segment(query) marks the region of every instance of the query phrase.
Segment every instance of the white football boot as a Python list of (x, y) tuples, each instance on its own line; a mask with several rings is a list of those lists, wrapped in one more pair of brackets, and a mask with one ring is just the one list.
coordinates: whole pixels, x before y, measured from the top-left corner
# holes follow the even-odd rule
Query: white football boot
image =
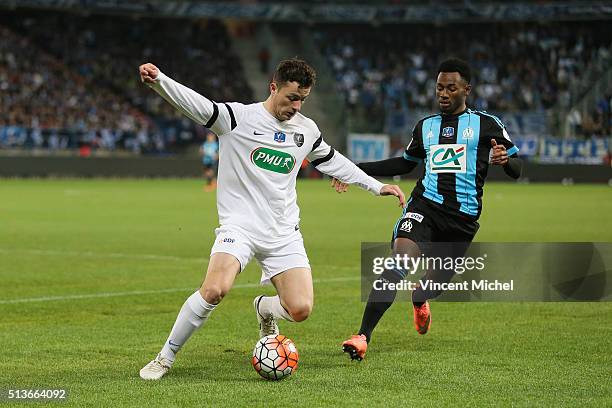
[(155, 359), (150, 362), (144, 367), (140, 371), (140, 377), (145, 380), (158, 380), (162, 378), (168, 371), (172, 367), (172, 362), (158, 354)]
[(259, 306), (261, 299), (265, 296), (261, 295), (254, 299), (253, 303), (256, 313), (259, 325), (260, 338), (270, 335), (279, 335), (279, 329), (277, 324), (272, 313), (264, 311), (260, 311)]

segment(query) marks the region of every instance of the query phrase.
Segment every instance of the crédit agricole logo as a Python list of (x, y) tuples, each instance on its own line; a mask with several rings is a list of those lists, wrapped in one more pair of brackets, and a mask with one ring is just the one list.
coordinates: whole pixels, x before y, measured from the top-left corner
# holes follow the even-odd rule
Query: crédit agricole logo
[(429, 162), (430, 168), (433, 173), (466, 173), (466, 144), (438, 144), (430, 146)]

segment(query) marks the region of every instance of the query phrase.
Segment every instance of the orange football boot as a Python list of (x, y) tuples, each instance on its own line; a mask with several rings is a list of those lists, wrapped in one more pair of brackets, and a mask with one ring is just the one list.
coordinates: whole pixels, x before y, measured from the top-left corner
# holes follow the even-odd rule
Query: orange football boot
[(427, 301), (419, 307), (413, 305), (414, 323), (415, 328), (419, 334), (423, 335), (427, 333), (431, 325), (431, 312), (429, 303)]
[(343, 351), (349, 354), (352, 360), (356, 360), (361, 361), (365, 356), (367, 348), (367, 343), (366, 336), (362, 334), (358, 335), (352, 335), (351, 338), (343, 342), (342, 345)]

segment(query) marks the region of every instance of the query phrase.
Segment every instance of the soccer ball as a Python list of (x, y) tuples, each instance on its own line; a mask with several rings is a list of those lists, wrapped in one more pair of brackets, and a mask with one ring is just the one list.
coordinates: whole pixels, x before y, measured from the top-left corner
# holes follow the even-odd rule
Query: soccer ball
[(254, 347), (252, 359), (252, 364), (255, 370), (264, 378), (270, 380), (280, 380), (294, 373), (297, 369), (299, 357), (297, 349), (293, 341), (283, 335), (268, 335), (260, 339)]

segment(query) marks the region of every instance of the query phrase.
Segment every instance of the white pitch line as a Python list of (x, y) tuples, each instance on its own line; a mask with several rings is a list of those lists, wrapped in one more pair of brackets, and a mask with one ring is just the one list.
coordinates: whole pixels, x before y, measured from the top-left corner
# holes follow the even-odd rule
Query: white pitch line
[(108, 258), (140, 259), (149, 260), (185, 261), (203, 262), (207, 262), (209, 258), (182, 257), (174, 256), (147, 254), (139, 254), (119, 253), (115, 252), (107, 253), (84, 251), (67, 251), (49, 250), (27, 249), (12, 249), (0, 248), (0, 253), (7, 254), (11, 254), (17, 252), (33, 255), (54, 256), (80, 256), (85, 257)]
[[(127, 259), (150, 260), (181, 261), (197, 262), (206, 263), (211, 259), (204, 257), (184, 257), (167, 255), (145, 254), (136, 254), (112, 252), (106, 253), (102, 252), (84, 251), (71, 251), (47, 250), (20, 248), (12, 249), (4, 248), (0, 248), (0, 254), (11, 254), (18, 252), (32, 255), (53, 256), (75, 256), (84, 257), (107, 258), (120, 258)], [(360, 267), (354, 266), (320, 265), (311, 265), (316, 268), (324, 268), (337, 270), (350, 269), (357, 269)]]
[[(194, 290), (194, 286), (190, 288), (177, 288), (141, 291), (117, 292), (109, 292), (86, 294), (77, 295), (55, 296), (4, 300), (0, 301), (0, 304), (15, 304), (20, 303), (43, 302), (53, 301), (72, 300), (117, 297), (153, 294), (180, 292)], [(324, 279), (314, 279), (313, 283), (323, 283), (334, 282), (353, 281), (360, 280), (360, 276), (353, 276), (349, 277), (343, 277)], [(244, 284), (235, 284), (232, 289), (251, 288), (260, 286), (260, 283), (248, 283)]]

